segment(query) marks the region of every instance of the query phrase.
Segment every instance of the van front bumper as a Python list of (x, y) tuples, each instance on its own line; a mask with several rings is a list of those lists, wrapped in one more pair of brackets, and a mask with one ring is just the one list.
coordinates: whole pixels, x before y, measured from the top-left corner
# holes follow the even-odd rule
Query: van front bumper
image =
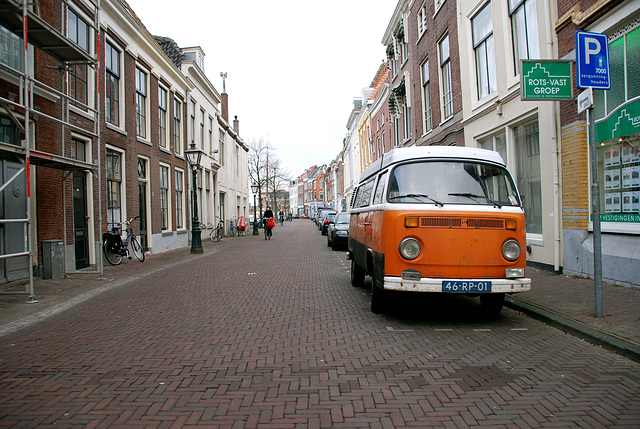
[[(510, 279), (496, 278), (464, 279), (422, 278), (418, 280), (409, 280), (398, 277), (384, 276), (384, 289), (395, 291), (424, 292), (457, 293), (513, 293), (531, 291), (531, 279), (527, 278)], [(491, 283), (490, 291), (484, 292), (482, 289), (482, 284)]]

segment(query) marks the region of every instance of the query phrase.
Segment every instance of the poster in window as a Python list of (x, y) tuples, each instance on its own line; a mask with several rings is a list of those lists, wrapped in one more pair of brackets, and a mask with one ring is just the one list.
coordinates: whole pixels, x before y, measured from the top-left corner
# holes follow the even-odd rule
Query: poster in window
[(640, 142), (635, 142), (631, 143), (625, 143), (622, 147), (621, 151), (622, 161), (623, 164), (629, 164), (631, 163), (640, 162)]
[(614, 147), (610, 147), (605, 150), (605, 157), (604, 164), (605, 162), (605, 167), (612, 166), (620, 165), (620, 150), (618, 146), (612, 146)]
[(631, 192), (626, 192), (622, 193), (622, 213), (636, 213), (640, 212), (640, 191), (635, 191)]
[(621, 206), (620, 202), (621, 202), (621, 193), (607, 193), (605, 196), (605, 213), (620, 213)]
[(605, 189), (619, 189), (620, 185), (620, 169), (614, 169), (610, 170), (605, 170)]

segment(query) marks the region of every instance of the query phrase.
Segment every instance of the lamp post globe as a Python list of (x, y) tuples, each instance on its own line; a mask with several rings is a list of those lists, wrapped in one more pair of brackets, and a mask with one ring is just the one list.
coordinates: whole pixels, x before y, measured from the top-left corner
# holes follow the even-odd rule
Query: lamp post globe
[(193, 194), (192, 231), (191, 252), (193, 254), (202, 254), (203, 250), (202, 246), (200, 224), (198, 216), (197, 191), (197, 169), (200, 164), (200, 162), (202, 155), (202, 151), (196, 148), (194, 143), (191, 143), (190, 148), (185, 151), (189, 165), (192, 170)]
[(256, 195), (259, 189), (258, 185), (254, 183), (252, 183), (251, 188), (253, 194), (254, 200), (254, 216), (253, 227), (253, 231), (252, 235), (258, 235), (258, 225), (257, 227), (258, 220), (256, 202)]

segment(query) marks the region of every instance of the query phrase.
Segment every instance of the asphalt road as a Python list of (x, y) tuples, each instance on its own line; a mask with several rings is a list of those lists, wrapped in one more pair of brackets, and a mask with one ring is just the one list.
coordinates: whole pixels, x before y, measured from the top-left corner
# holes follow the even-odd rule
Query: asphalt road
[(272, 240), (250, 235), (206, 244), (204, 257), (187, 257), (162, 265), (139, 265), (130, 282), (120, 282), (37, 323), (28, 324), (0, 337), (0, 427), (135, 427), (314, 428), (490, 427), (494, 428), (563, 427), (637, 428), (640, 421), (640, 365), (507, 308), (496, 318), (482, 318), (477, 298), (410, 296), (395, 297), (391, 314), (377, 316), (369, 311), (369, 291), (349, 285), (349, 264), (343, 252), (333, 252), (310, 220), (297, 220), (276, 228)]

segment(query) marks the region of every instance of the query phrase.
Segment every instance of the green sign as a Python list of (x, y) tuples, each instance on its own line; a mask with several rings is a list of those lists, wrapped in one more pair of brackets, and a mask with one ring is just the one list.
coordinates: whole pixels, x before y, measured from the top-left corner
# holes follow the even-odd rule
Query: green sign
[(596, 142), (599, 142), (622, 137), (640, 132), (640, 98), (633, 101), (625, 103), (612, 112), (605, 118), (595, 121), (595, 132)]
[(522, 60), (521, 87), (521, 100), (573, 100), (572, 67), (572, 61), (552, 60)]

